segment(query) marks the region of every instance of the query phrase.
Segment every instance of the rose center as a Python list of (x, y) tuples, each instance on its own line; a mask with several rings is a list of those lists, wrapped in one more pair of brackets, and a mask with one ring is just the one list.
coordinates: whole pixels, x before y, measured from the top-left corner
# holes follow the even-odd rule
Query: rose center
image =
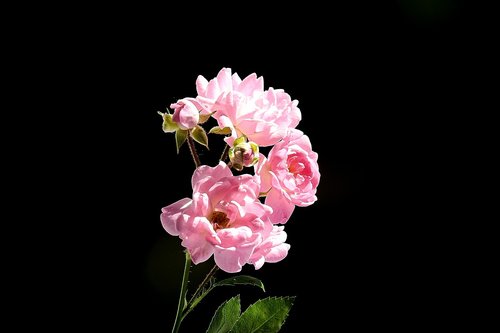
[(213, 211), (210, 216), (209, 219), (213, 226), (215, 231), (226, 228), (228, 225), (230, 221), (226, 214), (226, 213), (218, 211)]
[(305, 167), (304, 163), (293, 161), (289, 166), (288, 168), (289, 172), (293, 173), (294, 174), (298, 174), (302, 172), (305, 168)]

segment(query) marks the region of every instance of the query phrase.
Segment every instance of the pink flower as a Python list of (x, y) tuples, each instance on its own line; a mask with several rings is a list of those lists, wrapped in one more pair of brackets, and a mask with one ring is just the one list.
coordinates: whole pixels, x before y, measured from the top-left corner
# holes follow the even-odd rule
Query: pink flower
[[(194, 128), (198, 124), (201, 106), (194, 98), (184, 98), (170, 105), (170, 108), (174, 109), (172, 120), (178, 125), (180, 129), (185, 130)], [(207, 113), (204, 110), (203, 113)]]
[(215, 104), (220, 97), (232, 92), (235, 92), (243, 96), (251, 96), (262, 93), (264, 90), (263, 78), (258, 76), (254, 73), (249, 75), (242, 81), (236, 72), (231, 76), (231, 68), (222, 68), (215, 79), (207, 81), (203, 76), (199, 75), (196, 81), (196, 86), (198, 94), (197, 99), (205, 109), (211, 112), (217, 110), (217, 109), (225, 106), (219, 103), (216, 108)]
[(192, 177), (193, 199), (185, 198), (162, 209), (161, 219), (163, 227), (170, 235), (179, 236), (182, 240), (182, 245), (187, 248), (195, 264), (208, 260), (213, 254), (216, 264), (223, 270), (230, 273), (239, 272), (245, 263), (254, 263), (259, 269), (264, 261), (275, 262), (282, 259), (286, 256), (288, 249), (280, 232), (274, 230), (269, 218), (272, 209), (258, 200), (259, 186), (254, 177), (250, 175), (233, 176), (228, 166), (221, 161), (217, 167), (202, 166), (196, 169)]
[(254, 167), (257, 180), (261, 185), (261, 192), (268, 192), (266, 198), (265, 203), (274, 209), (270, 219), (274, 223), (286, 223), (293, 212), (295, 205), (300, 206), (309, 206), (317, 200), (316, 191), (320, 178), (319, 168), (317, 162), (318, 154), (313, 152), (309, 138), (300, 131), (295, 129), (290, 131), (286, 137), (275, 145), (270, 151), (267, 160), (262, 153), (258, 164)]
[(231, 70), (223, 68), (217, 77), (208, 82), (204, 77), (199, 76), (197, 81), (198, 101), (209, 111), (217, 111), (213, 116), (218, 122), (219, 127), (229, 127), (232, 131), (231, 136), (225, 139), (228, 144), (232, 145), (235, 139), (243, 135), (260, 146), (270, 146), (282, 139), (290, 128), (295, 128), (301, 119), (301, 115), (297, 100), (292, 100), (290, 96), (281, 89), (275, 89), (263, 90), (263, 78), (252, 73), (242, 81), (236, 73), (231, 77)]

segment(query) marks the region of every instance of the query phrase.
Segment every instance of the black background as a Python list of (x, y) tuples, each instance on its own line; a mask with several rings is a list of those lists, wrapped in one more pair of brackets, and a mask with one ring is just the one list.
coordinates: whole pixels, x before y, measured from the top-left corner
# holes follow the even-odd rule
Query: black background
[[(23, 281), (33, 289), (22, 308), (41, 315), (38, 323), (70, 331), (78, 328), (145, 331), (169, 331), (174, 319), (184, 261), (179, 239), (166, 234), (158, 220), (161, 208), (191, 194), (190, 177), (194, 168), (186, 146), (176, 155), (173, 134), (163, 134), (158, 113), (179, 98), (194, 96), (197, 75), (213, 78), (222, 67), (229, 67), (242, 78), (254, 72), (264, 77), (265, 87), (282, 88), (298, 101), (303, 119), (298, 127), (310, 137), (314, 150), (318, 152), (321, 177), (315, 205), (297, 209), (286, 226), (291, 249), (287, 258), (278, 264), (266, 264), (258, 271), (246, 266), (242, 272), (263, 279), (267, 293), (248, 287), (219, 289), (205, 299), (180, 328), (184, 332), (204, 332), (216, 307), (229, 297), (240, 293), (244, 307), (265, 296), (298, 296), (282, 332), (321, 331), (350, 331), (373, 328), (402, 330), (427, 327), (435, 319), (442, 318), (448, 283), (441, 275), (446, 265), (445, 254), (436, 254), (437, 226), (432, 224), (428, 208), (439, 204), (440, 182), (429, 183), (444, 153), (434, 139), (448, 115), (462, 102), (471, 27), (475, 21), (474, 12), (466, 11), (463, 1), (431, 1), (344, 2), (327, 7), (301, 8), (290, 5), (283, 11), (255, 5), (245, 9), (225, 9), (213, 14), (203, 8), (176, 8), (147, 12), (132, 7), (95, 10), (82, 18), (69, 15), (50, 31), (58, 36), (52, 53), (38, 63), (58, 84), (50, 90), (57, 110), (65, 110), (65, 116), (55, 111), (46, 115), (56, 126), (58, 134), (48, 133), (58, 162), (43, 173), (41, 191), (46, 187), (58, 193), (48, 206), (37, 210), (45, 222), (34, 227), (43, 230), (43, 245), (29, 255), (29, 274)], [(214, 165), (220, 153), (219, 137), (210, 135), (212, 151), (200, 150), (202, 162)], [(213, 265), (212, 258), (207, 263), (193, 267), (191, 289)], [(62, 34), (66, 25), (77, 27), (66, 34)]]

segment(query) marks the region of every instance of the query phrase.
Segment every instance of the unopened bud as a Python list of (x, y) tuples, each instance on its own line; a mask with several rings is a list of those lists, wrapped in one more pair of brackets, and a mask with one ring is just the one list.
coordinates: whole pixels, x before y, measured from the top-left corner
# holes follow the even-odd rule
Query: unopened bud
[(248, 167), (252, 166), (258, 162), (259, 158), (259, 149), (258, 145), (253, 142), (246, 142), (246, 137), (241, 137), (234, 141), (234, 145), (229, 151), (229, 157), (233, 168), (238, 171), (242, 171), (243, 167)]

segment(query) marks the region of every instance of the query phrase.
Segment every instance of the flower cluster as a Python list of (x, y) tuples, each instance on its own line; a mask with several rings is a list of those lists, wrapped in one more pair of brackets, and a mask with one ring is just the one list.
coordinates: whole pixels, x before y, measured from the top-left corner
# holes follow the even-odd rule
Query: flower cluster
[[(184, 198), (162, 209), (161, 220), (164, 229), (173, 236), (179, 236), (195, 264), (207, 261), (213, 254), (215, 262), (222, 270), (232, 273), (239, 272), (244, 264), (253, 264), (257, 270), (266, 262), (278, 262), (287, 256), (290, 245), (285, 243), (287, 236), (283, 225), (288, 221), (296, 206), (309, 206), (317, 200), (316, 191), (320, 178), (316, 154), (312, 149), (310, 140), (305, 134), (296, 128), (302, 117), (297, 102), (281, 89), (264, 89), (263, 78), (253, 73), (242, 80), (236, 73), (231, 75), (231, 69), (223, 68), (215, 78), (209, 81), (200, 75), (196, 81), (197, 97), (184, 98), (172, 104), (173, 114), (163, 114), (165, 132), (173, 132), (183, 140), (187, 136), (191, 136), (200, 143), (208, 145), (205, 132), (200, 125), (212, 117), (219, 124), (209, 132), (226, 135), (224, 140), (229, 146), (229, 162), (221, 161), (214, 167), (202, 165), (195, 169), (191, 182), (193, 191), (192, 198)], [(234, 176), (230, 168), (240, 171), (246, 167), (253, 167), (253, 172)], [(259, 147), (272, 147), (267, 156), (259, 152)]]

